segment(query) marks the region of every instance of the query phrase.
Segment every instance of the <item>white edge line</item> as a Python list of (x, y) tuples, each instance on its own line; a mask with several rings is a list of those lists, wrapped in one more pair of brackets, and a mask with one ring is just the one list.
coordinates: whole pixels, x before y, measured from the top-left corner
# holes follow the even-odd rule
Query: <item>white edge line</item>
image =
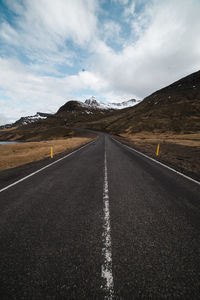
[(34, 172), (26, 176), (11, 184), (5, 187), (0, 190), (0, 193), (19, 183), (36, 174), (49, 167), (66, 158), (77, 152), (87, 146), (95, 142), (96, 141), (92, 141), (83, 146), (77, 149), (61, 158), (49, 164)]
[(147, 155), (145, 155), (145, 154), (126, 145), (113, 138), (112, 138), (113, 140), (129, 149), (149, 159), (166, 168), (174, 172), (191, 181), (199, 185), (200, 185), (200, 182), (180, 172), (164, 164), (159, 161), (152, 158)]

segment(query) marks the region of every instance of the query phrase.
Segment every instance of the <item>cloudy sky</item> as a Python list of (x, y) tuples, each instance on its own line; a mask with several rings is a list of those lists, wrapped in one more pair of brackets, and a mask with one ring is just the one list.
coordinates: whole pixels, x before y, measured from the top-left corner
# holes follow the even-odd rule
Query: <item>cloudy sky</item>
[(83, 100), (93, 95), (99, 100), (117, 102), (134, 98), (141, 99), (158, 89), (178, 79), (200, 69), (200, 0), (194, 0), (36, 0), (0, 0), (0, 124), (11, 122), (22, 116), (34, 114), (38, 111), (47, 112), (54, 112), (68, 100), (73, 99)]

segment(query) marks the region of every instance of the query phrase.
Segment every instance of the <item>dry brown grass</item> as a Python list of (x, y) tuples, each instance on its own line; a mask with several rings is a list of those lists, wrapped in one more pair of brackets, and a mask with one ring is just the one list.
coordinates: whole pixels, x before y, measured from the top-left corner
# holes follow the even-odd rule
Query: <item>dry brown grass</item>
[(138, 143), (172, 143), (180, 145), (187, 146), (200, 147), (200, 131), (199, 133), (185, 134), (175, 134), (170, 132), (162, 133), (158, 133), (140, 132), (142, 133), (131, 134), (125, 133), (127, 134), (121, 134), (121, 136), (125, 137), (134, 142), (137, 144)]
[(40, 160), (46, 157), (50, 157), (50, 150), (52, 146), (53, 148), (54, 155), (60, 153), (70, 150), (72, 150), (92, 140), (91, 138), (79, 137), (74, 137), (72, 138), (64, 139), (60, 140), (56, 140), (36, 142), (29, 142), (25, 143), (13, 144), (0, 145), (0, 170), (4, 170), (35, 161)]

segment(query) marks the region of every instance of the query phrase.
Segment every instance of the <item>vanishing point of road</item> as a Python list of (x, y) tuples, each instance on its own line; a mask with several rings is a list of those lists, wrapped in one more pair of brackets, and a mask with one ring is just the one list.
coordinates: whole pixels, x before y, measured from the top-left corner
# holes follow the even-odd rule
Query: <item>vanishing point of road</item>
[(44, 161), (0, 172), (0, 300), (25, 299), (31, 300), (62, 299), (92, 300), (99, 299), (200, 299), (200, 255), (199, 251), (200, 241), (200, 185), (196, 182), (184, 177), (113, 140), (109, 135), (101, 134), (98, 139), (48, 166), (49, 162)]

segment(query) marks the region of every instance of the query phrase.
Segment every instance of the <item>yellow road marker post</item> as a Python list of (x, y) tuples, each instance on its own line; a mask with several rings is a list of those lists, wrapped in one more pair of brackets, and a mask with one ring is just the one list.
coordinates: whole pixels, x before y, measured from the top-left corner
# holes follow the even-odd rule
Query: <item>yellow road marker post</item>
[(53, 158), (53, 147), (51, 147), (51, 158)]
[(158, 144), (157, 147), (156, 156), (159, 156), (159, 152), (160, 144)]

